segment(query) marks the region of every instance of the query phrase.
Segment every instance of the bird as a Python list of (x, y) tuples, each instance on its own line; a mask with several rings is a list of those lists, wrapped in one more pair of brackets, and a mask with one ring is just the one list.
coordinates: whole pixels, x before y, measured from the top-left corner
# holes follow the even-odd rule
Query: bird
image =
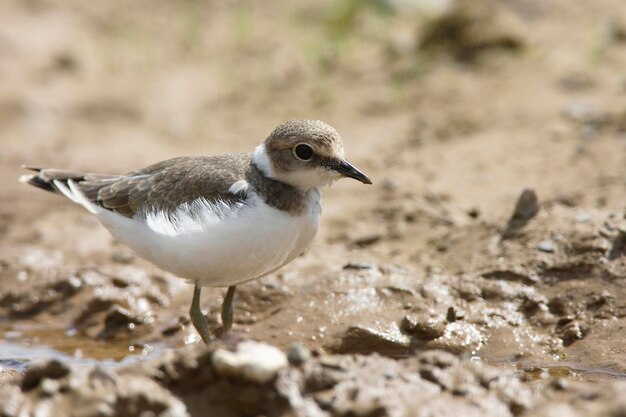
[(237, 286), (273, 273), (299, 256), (309, 245), (319, 228), (322, 205), (321, 189), (344, 177), (351, 178), (366, 184), (373, 184), (369, 177), (346, 160), (341, 136), (334, 128), (319, 120), (291, 120), (278, 125), (252, 153), (231, 153), (212, 156), (196, 156), (176, 157), (121, 175), (87, 173), (68, 170), (22, 166), (36, 173), (21, 176), (19, 181), (61, 195), (90, 211), (116, 239), (156, 266), (190, 282), (194, 288), (189, 314), (192, 324), (205, 344), (209, 344), (212, 339), (206, 319), (201, 310), (200, 299), (202, 287), (228, 287), (221, 308), (222, 327), (225, 335), (233, 325), (235, 291)]

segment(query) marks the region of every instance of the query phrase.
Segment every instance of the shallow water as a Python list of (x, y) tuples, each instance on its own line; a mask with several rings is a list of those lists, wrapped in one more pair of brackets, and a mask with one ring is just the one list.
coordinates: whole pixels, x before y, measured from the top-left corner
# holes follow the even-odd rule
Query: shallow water
[(555, 377), (568, 378), (583, 381), (614, 380), (622, 380), (626, 381), (626, 373), (617, 368), (608, 366), (600, 367), (592, 367), (584, 366), (574, 361), (562, 361), (557, 363), (538, 360), (524, 360), (520, 361), (511, 358), (507, 359), (487, 357), (481, 357), (479, 360), (489, 365), (501, 367), (506, 366), (511, 367), (522, 373), (531, 379), (536, 380), (545, 379)]
[[(33, 362), (43, 360), (58, 359), (73, 365), (88, 366), (98, 365), (107, 368), (113, 368), (157, 357), (166, 351), (175, 349), (162, 344), (152, 344), (141, 346), (134, 346), (124, 342), (98, 341), (76, 335), (66, 335), (59, 329), (27, 328), (20, 326), (20, 330), (7, 330), (3, 332), (3, 339), (0, 343), (0, 366), (22, 372)], [(611, 379), (626, 381), (626, 372), (610, 367), (586, 367), (571, 361), (563, 361), (557, 364), (536, 360), (519, 361), (511, 358), (477, 357), (472, 359), (494, 366), (512, 368), (534, 380), (538, 380), (555, 377), (560, 377), (578, 380), (594, 381)], [(10, 342), (14, 339), (20, 342)]]
[(99, 341), (75, 335), (73, 336), (65, 335), (61, 329), (32, 329), (7, 330), (2, 333), (4, 341), (0, 341), (0, 366), (20, 371), (26, 370), (30, 363), (42, 360), (58, 359), (74, 365), (96, 365), (113, 368), (157, 356), (166, 350), (164, 346), (153, 344), (138, 346), (129, 345), (125, 342)]
[(604, 379), (609, 379), (626, 380), (626, 373), (616, 369), (608, 368), (594, 368), (584, 367), (572, 362), (566, 362), (558, 365), (538, 362), (533, 364), (519, 363), (515, 366), (523, 371), (527, 375), (540, 379), (551, 377), (566, 377), (588, 381), (592, 381)]

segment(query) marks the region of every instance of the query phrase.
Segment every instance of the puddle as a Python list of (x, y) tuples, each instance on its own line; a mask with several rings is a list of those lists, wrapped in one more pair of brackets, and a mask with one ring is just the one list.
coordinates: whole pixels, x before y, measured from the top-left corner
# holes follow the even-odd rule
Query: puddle
[(0, 342), (0, 367), (9, 368), (18, 371), (23, 371), (28, 367), (31, 362), (42, 360), (57, 359), (73, 365), (93, 365), (97, 364), (104, 367), (109, 367), (113, 368), (131, 363), (139, 362), (159, 355), (165, 350), (159, 347), (142, 348), (139, 353), (129, 354), (127, 350), (125, 355), (120, 359), (112, 357), (99, 359), (78, 354), (70, 355), (47, 346), (28, 346), (15, 343), (5, 342)]
[(0, 343), (0, 367), (22, 371), (28, 367), (31, 362), (41, 360), (58, 359), (74, 365), (92, 365), (97, 364), (104, 367), (115, 367), (156, 357), (167, 349), (161, 344), (148, 344), (141, 346), (130, 345), (124, 342), (96, 341), (78, 336), (69, 336), (59, 329), (46, 329), (21, 326), (2, 332), (3, 339)]
[(619, 370), (608, 368), (601, 368), (583, 367), (573, 363), (552, 364), (540, 363), (516, 363), (515, 367), (527, 375), (534, 379), (543, 379), (547, 377), (564, 377), (578, 379), (588, 381), (593, 381), (611, 379), (626, 380), (626, 373)]
[(626, 372), (610, 367), (585, 367), (570, 361), (566, 361), (555, 363), (551, 363), (540, 361), (517, 361), (512, 359), (508, 359), (501, 360), (482, 358), (482, 362), (495, 366), (507, 366), (512, 367), (533, 380), (538, 380), (555, 377), (568, 378), (583, 381), (616, 380), (622, 380), (626, 381)]

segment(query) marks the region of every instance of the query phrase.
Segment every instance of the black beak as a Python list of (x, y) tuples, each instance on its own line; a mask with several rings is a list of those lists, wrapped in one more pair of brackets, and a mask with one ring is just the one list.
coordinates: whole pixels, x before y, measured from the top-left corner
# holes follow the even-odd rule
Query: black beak
[(363, 173), (348, 162), (344, 160), (339, 162), (335, 164), (333, 164), (332, 168), (339, 173), (346, 177), (352, 178), (361, 182), (365, 184), (372, 184), (371, 180)]

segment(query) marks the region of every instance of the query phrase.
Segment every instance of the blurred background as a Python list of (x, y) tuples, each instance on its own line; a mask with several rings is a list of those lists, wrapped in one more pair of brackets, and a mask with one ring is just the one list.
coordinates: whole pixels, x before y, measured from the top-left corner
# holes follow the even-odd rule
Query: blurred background
[[(173, 155), (250, 150), (279, 123), (290, 118), (319, 118), (336, 127), (346, 140), (348, 155), (375, 171), (378, 178), (443, 189), (465, 203), (489, 207), (494, 185), (515, 193), (520, 186), (532, 184), (553, 191), (571, 188), (583, 192), (589, 174), (612, 176), (610, 160), (622, 157), (621, 153), (607, 152), (594, 159), (594, 142), (605, 139), (622, 152), (626, 127), (626, 34), (623, 4), (618, 0), (587, 1), (489, 0), (356, 0), (284, 2), (204, 1), (200, 0), (132, 1), (8, 0), (0, 4), (0, 138), (3, 175), (15, 176), (13, 168), (23, 163), (49, 165), (120, 173)], [(548, 185), (542, 180), (548, 171), (557, 174)]]
[[(17, 343), (47, 344), (73, 354), (77, 340), (67, 341), (65, 331), (76, 328), (76, 318), (105, 313), (80, 310), (85, 304), (57, 298), (25, 315), (14, 309), (49, 290), (40, 283), (67, 277), (84, 268), (139, 264), (141, 270), (159, 273), (118, 246), (90, 216), (63, 199), (17, 184), (21, 164), (111, 173), (127, 172), (173, 156), (253, 150), (278, 123), (295, 118), (321, 119), (335, 127), (343, 137), (348, 158), (373, 179), (373, 187), (342, 180), (326, 194), (322, 229), (311, 250), (275, 279), (287, 288), (278, 302), (305, 291), (312, 275), (342, 268), (346, 262), (389, 263), (423, 273), (464, 274), (509, 265), (540, 267), (562, 255), (605, 252), (578, 238), (582, 227), (593, 235), (610, 213), (624, 213), (626, 196), (626, 7), (623, 0), (416, 0), (258, 1), (164, 0), (2, 0), (0, 4), (0, 277), (4, 290), (0, 310), (12, 320), (0, 320), (0, 325)], [(541, 227), (495, 251), (488, 242), (502, 230), (522, 189), (534, 188), (541, 204)], [(189, 290), (185, 286), (181, 298), (162, 303), (156, 324), (173, 323), (186, 313)], [(267, 333), (263, 316), (250, 295), (247, 316), (238, 318), (238, 325), (261, 337)], [(284, 345), (300, 337), (324, 347), (323, 331), (315, 324), (273, 342)], [(588, 354), (592, 364), (607, 352), (622, 354), (618, 368), (624, 371), (624, 344), (619, 331), (606, 331), (616, 338), (605, 351)], [(134, 332), (119, 334), (122, 342), (117, 358), (123, 357), (137, 337)], [(586, 281), (592, 293), (605, 290), (604, 274)], [(59, 327), (58, 337), (40, 331), (51, 319)], [(552, 328), (530, 325), (535, 331), (555, 337)], [(40, 312), (58, 304), (56, 316), (40, 316)], [(104, 334), (88, 327), (84, 334), (96, 339)], [(218, 290), (206, 296), (216, 310)], [(624, 323), (624, 303), (616, 314)], [(250, 284), (249, 294), (265, 289)], [(600, 346), (590, 341), (585, 350)]]

